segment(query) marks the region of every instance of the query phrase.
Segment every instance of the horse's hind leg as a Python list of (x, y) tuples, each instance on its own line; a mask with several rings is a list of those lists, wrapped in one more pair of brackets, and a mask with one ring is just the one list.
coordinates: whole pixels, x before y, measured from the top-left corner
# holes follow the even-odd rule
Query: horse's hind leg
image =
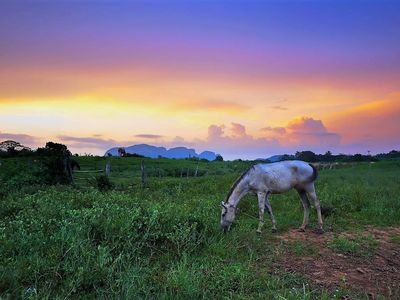
[(324, 233), (323, 227), (323, 223), (322, 219), (320, 202), (316, 195), (315, 188), (313, 183), (311, 183), (307, 188), (306, 190), (308, 197), (312, 199), (314, 201), (317, 213), (319, 229), (318, 228), (318, 233)]
[(299, 189), (297, 190), (301, 199), (303, 206), (304, 209), (303, 222), (299, 229), (301, 231), (305, 231), (306, 228), (309, 222), (309, 218), (310, 204), (309, 200), (308, 200), (306, 191), (303, 189)]

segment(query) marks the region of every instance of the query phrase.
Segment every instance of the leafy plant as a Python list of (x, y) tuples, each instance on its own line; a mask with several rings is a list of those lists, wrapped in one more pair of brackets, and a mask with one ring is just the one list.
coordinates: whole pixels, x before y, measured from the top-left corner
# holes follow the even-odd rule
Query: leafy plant
[(102, 192), (111, 190), (114, 188), (114, 184), (111, 181), (108, 176), (104, 175), (100, 175), (96, 177), (95, 178), (96, 187)]

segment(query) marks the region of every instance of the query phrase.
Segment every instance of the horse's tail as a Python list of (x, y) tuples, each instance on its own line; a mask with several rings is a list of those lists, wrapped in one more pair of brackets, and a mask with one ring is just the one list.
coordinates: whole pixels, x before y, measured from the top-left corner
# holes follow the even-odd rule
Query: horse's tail
[(313, 182), (317, 179), (318, 175), (318, 173), (317, 169), (314, 165), (310, 164), (308, 164), (312, 167), (313, 171), (313, 172), (309, 180), (309, 182)]

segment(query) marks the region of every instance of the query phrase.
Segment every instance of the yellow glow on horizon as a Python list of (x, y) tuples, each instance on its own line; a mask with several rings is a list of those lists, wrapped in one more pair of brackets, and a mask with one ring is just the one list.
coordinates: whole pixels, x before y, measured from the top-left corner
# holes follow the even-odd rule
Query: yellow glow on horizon
[[(368, 110), (361, 104), (376, 98), (377, 94), (382, 95), (380, 88), (359, 87), (354, 89), (350, 84), (342, 89), (328, 84), (322, 81), (313, 84), (304, 80), (276, 78), (254, 78), (202, 74), (185, 77), (177, 73), (172, 73), (117, 70), (81, 71), (41, 69), (30, 72), (24, 77), (17, 71), (8, 78), (1, 76), (0, 80), (9, 83), (10, 88), (0, 95), (0, 107), (1, 131), (25, 133), (43, 137), (54, 137), (60, 135), (87, 137), (100, 134), (104, 137), (122, 141), (129, 141), (138, 133), (160, 134), (170, 141), (176, 136), (184, 137), (188, 141), (206, 138), (208, 126), (212, 124), (229, 126), (233, 122), (245, 125), (247, 133), (254, 137), (265, 138), (265, 133), (259, 130), (265, 127), (286, 127), (289, 121), (306, 116), (323, 121), (326, 126), (336, 129), (334, 118), (342, 116), (348, 111), (349, 117), (356, 112), (353, 108), (359, 106), (358, 110)], [(369, 104), (368, 112), (388, 105), (384, 103)], [(51, 87), (52, 78), (56, 78), (57, 86)], [(17, 89), (21, 81), (24, 88)]]

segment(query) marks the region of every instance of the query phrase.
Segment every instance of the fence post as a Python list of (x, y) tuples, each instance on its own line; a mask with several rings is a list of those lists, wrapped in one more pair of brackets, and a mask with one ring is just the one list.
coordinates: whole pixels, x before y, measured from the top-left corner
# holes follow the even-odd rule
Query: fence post
[(110, 161), (108, 161), (106, 163), (105, 170), (105, 174), (108, 178), (110, 176), (111, 166)]
[(64, 168), (68, 176), (70, 183), (74, 184), (74, 180), (72, 172), (70, 160), (70, 156), (66, 149), (63, 149), (63, 160)]
[(145, 176), (145, 167), (144, 160), (142, 160), (141, 163), (141, 179), (142, 187), (145, 187), (145, 182), (146, 184), (145, 179), (146, 179)]

